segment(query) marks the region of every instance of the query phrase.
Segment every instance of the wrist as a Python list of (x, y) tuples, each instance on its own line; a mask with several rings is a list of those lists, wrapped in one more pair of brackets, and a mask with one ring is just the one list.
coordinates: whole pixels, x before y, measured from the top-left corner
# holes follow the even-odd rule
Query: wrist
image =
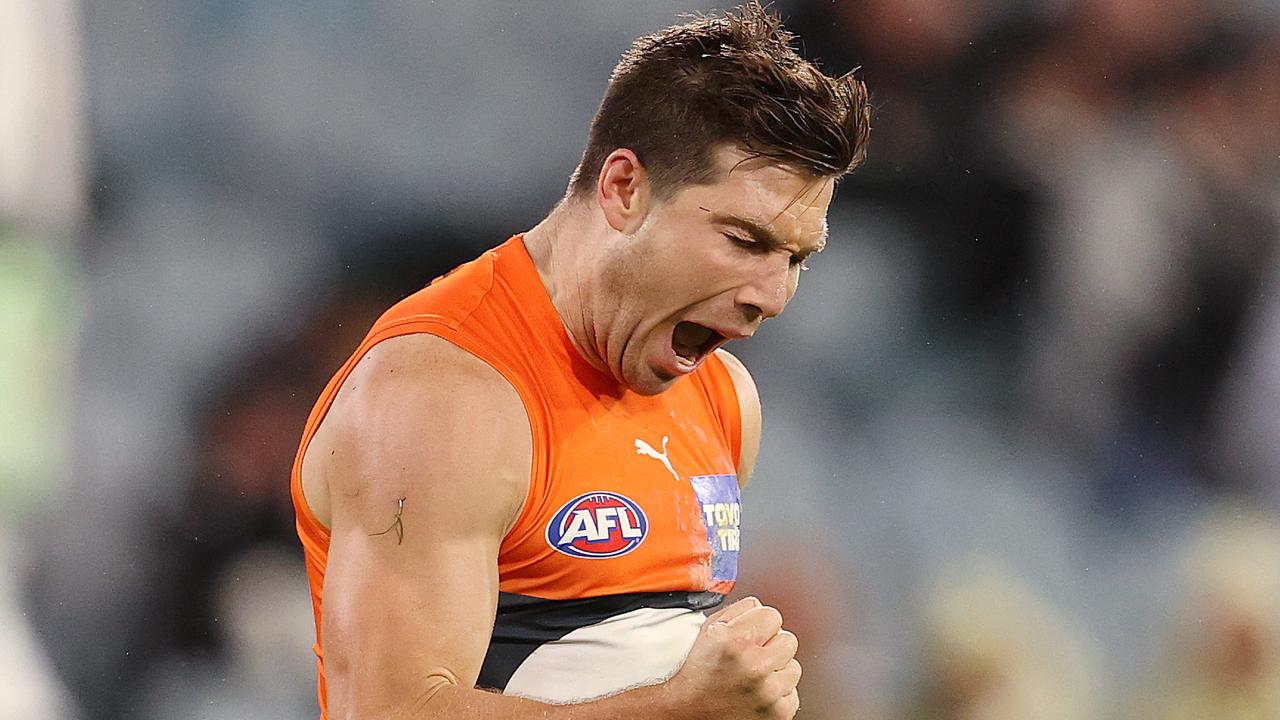
[(700, 720), (693, 706), (693, 699), (684, 689), (684, 684), (679, 677), (674, 677), (647, 689), (651, 692), (651, 696), (645, 699), (646, 703), (654, 709), (652, 717), (662, 720)]

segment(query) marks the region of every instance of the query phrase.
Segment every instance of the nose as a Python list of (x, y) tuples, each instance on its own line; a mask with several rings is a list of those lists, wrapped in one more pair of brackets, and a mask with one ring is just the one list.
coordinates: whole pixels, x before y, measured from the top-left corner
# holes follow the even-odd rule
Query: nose
[(753, 323), (776, 316), (781, 313), (791, 296), (791, 272), (789, 255), (785, 253), (772, 253), (763, 258), (748, 281), (739, 287), (735, 302), (747, 313), (749, 321)]

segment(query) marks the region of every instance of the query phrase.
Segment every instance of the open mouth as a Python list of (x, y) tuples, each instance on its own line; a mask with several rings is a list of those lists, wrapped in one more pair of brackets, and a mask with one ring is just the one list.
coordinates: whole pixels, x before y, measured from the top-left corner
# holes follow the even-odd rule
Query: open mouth
[(672, 335), (672, 347), (678, 357), (691, 365), (695, 365), (710, 352), (725, 341), (725, 337), (715, 330), (699, 324), (687, 321), (681, 321), (675, 325)]

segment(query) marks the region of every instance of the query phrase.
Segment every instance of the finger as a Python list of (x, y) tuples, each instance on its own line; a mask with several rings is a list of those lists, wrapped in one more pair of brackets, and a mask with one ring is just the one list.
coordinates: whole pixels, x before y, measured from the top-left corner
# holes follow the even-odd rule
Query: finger
[(762, 605), (748, 610), (734, 618), (728, 623), (735, 632), (743, 633), (755, 645), (762, 646), (777, 634), (782, 626), (782, 617), (780, 612), (774, 608)]
[(789, 720), (795, 716), (799, 709), (800, 705), (798, 690), (793, 690), (790, 694), (786, 695), (777, 702), (774, 707), (776, 711), (775, 716), (784, 720)]
[(782, 629), (764, 644), (765, 655), (770, 667), (775, 670), (783, 667), (793, 659), (798, 649), (798, 641), (795, 635), (789, 631)]
[(777, 670), (776, 669), (772, 675), (773, 682), (777, 683), (777, 687), (783, 689), (783, 696), (795, 690), (802, 676), (802, 667), (798, 661), (791, 659), (784, 666)]
[(747, 597), (737, 601), (713, 614), (707, 619), (706, 623), (719, 622), (727, 622), (754, 608), (762, 606), (760, 602), (756, 597)]

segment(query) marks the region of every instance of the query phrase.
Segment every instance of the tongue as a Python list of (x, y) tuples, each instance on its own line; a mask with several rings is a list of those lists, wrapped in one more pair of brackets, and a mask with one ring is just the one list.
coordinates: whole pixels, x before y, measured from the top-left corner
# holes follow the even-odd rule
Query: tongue
[(683, 321), (677, 323), (673, 331), (672, 346), (676, 353), (686, 360), (695, 361), (701, 356), (703, 348), (714, 332), (710, 329), (692, 322)]

